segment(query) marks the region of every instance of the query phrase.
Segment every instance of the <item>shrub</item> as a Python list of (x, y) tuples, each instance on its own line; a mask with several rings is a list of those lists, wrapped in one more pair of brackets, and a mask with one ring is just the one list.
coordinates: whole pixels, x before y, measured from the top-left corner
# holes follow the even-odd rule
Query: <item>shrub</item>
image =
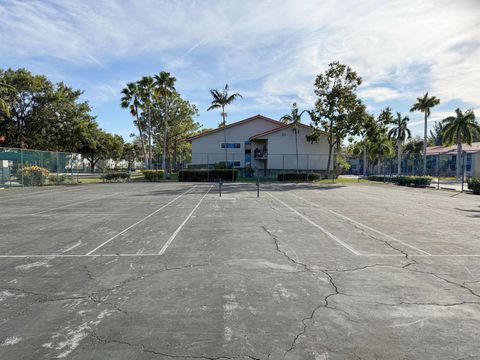
[(65, 183), (65, 182), (67, 178), (65, 175), (50, 175), (48, 179), (48, 182), (52, 184), (61, 184)]
[(49, 174), (49, 173), (48, 169), (37, 166), (28, 166), (30, 167), (25, 167), (21, 170), (23, 177), (23, 185), (26, 186), (39, 186), (43, 184), (43, 180), (48, 178)]
[(469, 178), (467, 181), (469, 191), (470, 190), (472, 190), (473, 193), (479, 195), (480, 195), (480, 178)]
[(142, 170), (143, 176), (144, 174), (145, 179), (151, 182), (157, 182), (161, 181), (164, 177), (164, 171), (162, 170)]
[(221, 179), (225, 181), (236, 181), (238, 177), (238, 170), (222, 169), (215, 169), (211, 170), (201, 169), (189, 169), (185, 170), (180, 170), (178, 174), (178, 181), (189, 182), (205, 182), (209, 181), (212, 182), (216, 182)]
[(303, 173), (298, 172), (300, 173), (281, 173), (277, 175), (277, 180), (280, 181), (313, 181), (320, 180), (322, 176), (318, 173), (309, 173), (301, 172)]
[(105, 173), (107, 174), (102, 174), (101, 177), (102, 178), (104, 182), (114, 181), (117, 182), (126, 181), (131, 176), (127, 173)]
[(406, 186), (425, 187), (430, 185), (432, 178), (425, 176), (395, 176), (393, 177), (377, 175), (372, 175), (367, 177), (368, 181), (385, 182), (391, 182), (401, 186)]

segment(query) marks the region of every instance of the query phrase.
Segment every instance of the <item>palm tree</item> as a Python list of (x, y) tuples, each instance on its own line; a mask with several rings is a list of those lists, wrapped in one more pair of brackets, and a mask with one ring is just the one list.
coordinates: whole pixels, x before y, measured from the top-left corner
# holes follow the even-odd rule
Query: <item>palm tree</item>
[(460, 160), (462, 153), (462, 143), (464, 140), (467, 144), (471, 145), (475, 133), (480, 132), (480, 125), (475, 120), (475, 116), (473, 110), (467, 110), (464, 114), (458, 107), (455, 111), (457, 116), (452, 116), (445, 118), (442, 122), (444, 127), (443, 132), (444, 140), (446, 144), (457, 144), (456, 173), (457, 180), (460, 180), (461, 176), (460, 170), (461, 164)]
[(406, 143), (404, 148), (404, 152), (407, 156), (407, 161), (413, 157), (413, 161), (412, 174), (416, 174), (415, 169), (417, 168), (418, 158), (420, 155), (422, 151), (424, 142), (423, 141), (419, 136), (416, 136)]
[(289, 124), (293, 124), (293, 130), (295, 134), (296, 159), (296, 167), (297, 172), (299, 171), (298, 166), (298, 124), (301, 123), (301, 117), (306, 110), (304, 110), (299, 113), (299, 110), (295, 101), (292, 105), (292, 107), (291, 114), (287, 114), (283, 116), (280, 120), (286, 124), (291, 123)]
[(148, 130), (148, 169), (151, 169), (152, 163), (152, 135), (151, 116), (151, 112), (153, 104), (154, 88), (154, 79), (150, 76), (145, 76), (137, 82), (139, 88), (139, 92), (141, 101), (141, 106), (146, 114), (147, 118)]
[(378, 160), (380, 166), (380, 170), (384, 169), (384, 161), (386, 157), (390, 157), (393, 155), (394, 151), (391, 141), (386, 134), (380, 133), (376, 138), (369, 141), (369, 147), (368, 152), (371, 160)]
[(432, 108), (440, 103), (440, 100), (433, 96), (428, 98), (428, 93), (427, 91), (423, 97), (417, 98), (417, 102), (411, 107), (410, 112), (419, 111), (424, 113), (424, 130), (423, 153), (423, 175), (426, 175), (426, 158), (427, 136), (427, 120), (431, 113), (431, 108)]
[(407, 126), (408, 126), (409, 117), (407, 116), (402, 118), (401, 113), (397, 112), (397, 116), (395, 120), (395, 127), (389, 130), (388, 135), (389, 138), (395, 140), (397, 144), (397, 175), (401, 175), (402, 144), (404, 143), (407, 138), (411, 138), (411, 133)]
[(222, 123), (223, 130), (224, 136), (225, 160), (225, 166), (227, 166), (227, 152), (226, 129), (226, 117), (227, 115), (224, 108), (238, 98), (242, 98), (242, 95), (238, 93), (230, 94), (228, 92), (229, 88), (227, 83), (224, 88), (224, 89), (220, 90), (216, 89), (211, 89), (210, 92), (213, 98), (210, 107), (206, 110), (209, 111), (215, 109), (221, 109)]
[(168, 112), (169, 104), (168, 100), (175, 90), (175, 84), (176, 78), (172, 76), (171, 77), (169, 72), (162, 71), (157, 75), (154, 76), (155, 94), (158, 97), (163, 98), (164, 112), (164, 129), (163, 150), (162, 169), (167, 172), (166, 162), (167, 158), (167, 150), (168, 128)]
[(442, 122), (436, 122), (434, 125), (433, 130), (430, 130), (430, 136), (428, 140), (428, 145), (433, 146), (439, 146), (443, 145), (443, 126)]
[(130, 82), (126, 86), (121, 92), (122, 93), (121, 104), (121, 108), (129, 108), (131, 115), (137, 119), (134, 122), (138, 129), (143, 153), (144, 163), (145, 166), (148, 166), (146, 150), (142, 125), (139, 115), (139, 106), (141, 105), (140, 98), (139, 88), (137, 84)]

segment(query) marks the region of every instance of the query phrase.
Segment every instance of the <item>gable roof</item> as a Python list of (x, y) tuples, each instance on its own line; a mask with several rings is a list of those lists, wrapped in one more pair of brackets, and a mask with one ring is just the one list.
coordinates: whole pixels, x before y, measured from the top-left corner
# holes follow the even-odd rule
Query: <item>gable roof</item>
[[(278, 128), (267, 131), (251, 136), (250, 139), (251, 140), (257, 139), (264, 136), (269, 135), (278, 131), (284, 130), (290, 128), (294, 126), (294, 123), (286, 124), (286, 125), (282, 123), (282, 126)], [(302, 123), (298, 123), (296, 124), (306, 129), (311, 129), (311, 126), (306, 125)]]
[[(431, 146), (427, 147), (426, 155), (447, 154), (457, 154), (457, 145), (452, 145), (450, 146)], [(466, 144), (462, 144), (462, 151), (466, 151), (464, 152), (471, 153), (480, 152), (480, 142), (474, 142), (470, 145)]]
[[(241, 120), (225, 126), (225, 130), (236, 126), (241, 125), (254, 120), (264, 120), (276, 125), (279, 127), (284, 127), (284, 123), (264, 116), (259, 114), (256, 115), (242, 120)], [(224, 128), (220, 127), (219, 128), (204, 132), (186, 139), (186, 141), (191, 141), (201, 137), (209, 135), (224, 130)]]

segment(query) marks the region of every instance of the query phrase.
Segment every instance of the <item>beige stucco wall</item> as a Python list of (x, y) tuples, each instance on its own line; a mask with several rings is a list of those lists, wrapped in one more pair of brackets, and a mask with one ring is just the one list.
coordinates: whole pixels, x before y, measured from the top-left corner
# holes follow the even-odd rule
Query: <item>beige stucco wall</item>
[[(251, 136), (277, 128), (279, 126), (271, 122), (260, 119), (256, 119), (239, 125), (226, 129), (226, 139), (228, 143), (238, 142), (242, 146), (238, 149), (227, 149), (228, 161), (234, 160), (241, 162), (241, 167), (244, 167), (244, 144)], [(207, 164), (207, 160), (211, 164), (225, 161), (225, 149), (221, 148), (221, 145), (224, 141), (224, 134), (222, 130), (214, 133), (192, 140), (192, 164)]]
[[(295, 133), (292, 127), (268, 135), (263, 137), (267, 142), (268, 152), (267, 169), (277, 169), (296, 170), (297, 166), (297, 161), (295, 145)], [(326, 170), (328, 157), (328, 144), (326, 136), (322, 136), (317, 143), (311, 143), (306, 140), (306, 135), (310, 134), (310, 129), (302, 127), (298, 127), (298, 168), (302, 170)], [(256, 160), (254, 166), (259, 169), (263, 169), (263, 164), (262, 160)], [(256, 145), (262, 143), (258, 141), (252, 145), (252, 153), (254, 152)]]

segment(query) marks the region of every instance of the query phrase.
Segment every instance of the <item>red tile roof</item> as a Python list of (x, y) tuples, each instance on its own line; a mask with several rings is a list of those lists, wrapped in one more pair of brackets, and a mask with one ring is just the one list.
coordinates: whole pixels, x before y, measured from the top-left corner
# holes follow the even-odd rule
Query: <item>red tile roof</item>
[[(284, 127), (284, 123), (281, 122), (258, 114), (249, 118), (238, 121), (228, 125), (225, 127), (226, 129), (234, 127), (245, 123), (251, 121), (259, 119), (267, 121), (272, 123), (278, 126), (279, 127)], [(224, 130), (222, 129), (224, 128), (220, 127), (219, 128), (208, 131), (205, 132), (191, 137), (186, 139), (186, 141), (191, 141), (195, 139), (215, 133)]]
[[(457, 145), (453, 145), (449, 146), (433, 146), (427, 147), (427, 155), (446, 154), (456, 154), (457, 152)], [(462, 150), (468, 153), (471, 153), (480, 152), (480, 142), (475, 142), (471, 144), (473, 145), (463, 144), (462, 145)]]

